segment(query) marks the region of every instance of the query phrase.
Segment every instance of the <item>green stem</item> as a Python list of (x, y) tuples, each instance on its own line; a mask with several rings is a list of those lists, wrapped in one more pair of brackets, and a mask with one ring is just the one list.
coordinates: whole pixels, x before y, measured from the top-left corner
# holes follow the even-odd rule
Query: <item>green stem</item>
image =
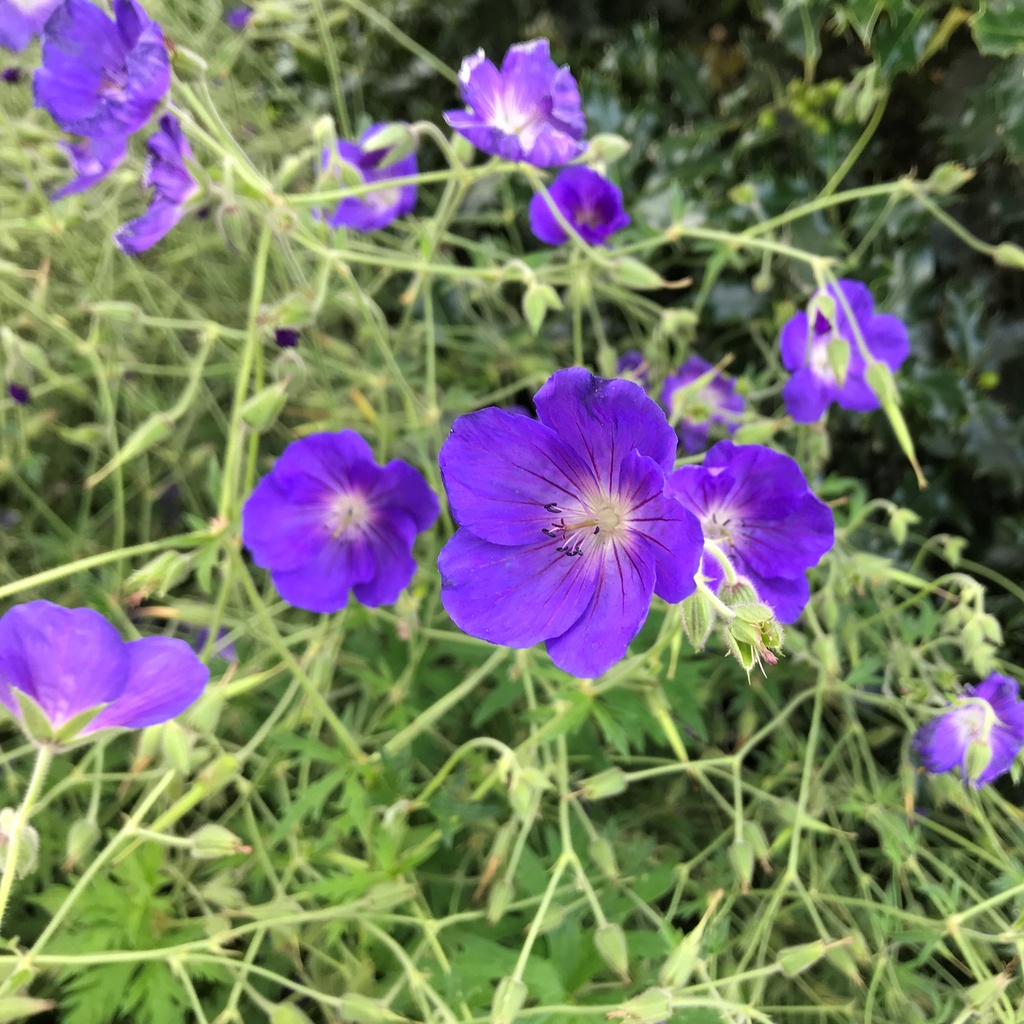
[(889, 93), (884, 92), (877, 103), (872, 117), (855, 144), (850, 150), (843, 162), (826, 184), (819, 197), (824, 198), (832, 195), (853, 167), (874, 135), (885, 113)]
[(33, 808), (40, 795), (55, 753), (55, 748), (48, 744), (42, 744), (38, 748), (34, 769), (22, 801), (14, 816), (10, 827), (2, 874), (0, 878), (0, 926), (3, 920), (17, 873), (19, 855), (25, 830)]

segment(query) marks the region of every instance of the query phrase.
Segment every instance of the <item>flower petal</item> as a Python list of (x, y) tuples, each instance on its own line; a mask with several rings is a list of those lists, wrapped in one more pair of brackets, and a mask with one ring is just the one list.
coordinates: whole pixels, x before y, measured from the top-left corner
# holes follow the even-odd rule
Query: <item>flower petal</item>
[(272, 473), (263, 478), (242, 507), (242, 540), (256, 564), (263, 568), (281, 572), (297, 569), (315, 559), (330, 541), (331, 533), (326, 514), (332, 492), (322, 491), (320, 502), (313, 502), (280, 484), (276, 475)]
[(556, 551), (553, 541), (514, 547), (492, 543), (460, 528), (440, 552), (438, 566), (442, 579), (441, 602), (456, 625), (470, 635), (509, 647), (523, 648), (564, 632), (577, 620), (590, 603), (596, 586), (586, 557), (568, 557)]
[(780, 336), (781, 361), (785, 369), (794, 372), (806, 366), (808, 362), (810, 350), (810, 342), (808, 318), (806, 312), (800, 310), (784, 324)]
[(0, 700), (17, 715), (17, 705), (11, 689), (18, 689), (34, 699), (54, 726), (59, 726), (84, 711), (112, 701), (122, 693), (127, 681), (128, 657), (120, 634), (100, 613), (88, 608), (67, 609), (42, 599), (14, 606), (0, 618)]
[(325, 544), (316, 555), (296, 568), (287, 571), (271, 570), (271, 579), (280, 596), (291, 605), (321, 614), (328, 614), (341, 610), (348, 602), (350, 592), (355, 585), (371, 581), (377, 570), (376, 559), (367, 541), (345, 542), (339, 541)]
[(366, 542), (373, 554), (376, 571), (369, 580), (354, 584), (353, 594), (359, 602), (369, 607), (374, 607), (395, 602), (402, 591), (408, 586), (416, 572), (417, 564), (411, 553), (418, 527), (411, 518), (402, 511), (391, 510), (366, 530)]
[(876, 314), (868, 321), (865, 332), (867, 346), (875, 357), (883, 361), (894, 371), (900, 367), (910, 353), (910, 343), (906, 326), (898, 317), (888, 314)]
[(1021, 750), (1023, 741), (1008, 728), (998, 725), (992, 728), (989, 737), (989, 745), (991, 752), (991, 759), (984, 769), (972, 783), (976, 789), (992, 781), (997, 777), (1009, 771)]
[(796, 371), (783, 387), (782, 398), (788, 414), (798, 423), (813, 423), (820, 419), (834, 397), (834, 387), (820, 378), (808, 366)]
[(165, 637), (148, 637), (125, 644), (128, 660), (127, 683), (123, 692), (82, 731), (84, 735), (104, 728), (143, 728), (170, 720), (182, 712), (200, 697), (209, 678), (209, 670), (184, 640)]
[(957, 721), (957, 708), (932, 719), (919, 728), (913, 739), (913, 745), (926, 771), (936, 774), (945, 772), (962, 765), (966, 757), (967, 748), (964, 731), (960, 727)]

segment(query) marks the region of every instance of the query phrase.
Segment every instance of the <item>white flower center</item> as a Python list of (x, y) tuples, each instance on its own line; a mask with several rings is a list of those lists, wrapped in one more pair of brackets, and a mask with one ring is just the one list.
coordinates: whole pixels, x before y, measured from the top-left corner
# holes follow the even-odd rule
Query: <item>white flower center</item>
[(339, 495), (331, 502), (327, 517), (327, 522), (335, 539), (350, 539), (362, 532), (371, 519), (371, 507), (361, 495), (349, 493)]
[(623, 503), (606, 494), (594, 495), (592, 500), (581, 500), (578, 508), (570, 511), (563, 509), (555, 502), (543, 506), (553, 517), (550, 527), (541, 530), (545, 535), (558, 542), (556, 550), (567, 556), (578, 556), (584, 553), (584, 546), (603, 545), (615, 542), (630, 531), (629, 510)]

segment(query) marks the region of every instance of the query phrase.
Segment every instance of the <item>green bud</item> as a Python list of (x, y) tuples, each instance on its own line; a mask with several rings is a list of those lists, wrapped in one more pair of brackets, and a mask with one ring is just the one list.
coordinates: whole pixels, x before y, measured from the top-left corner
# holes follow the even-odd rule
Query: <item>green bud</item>
[(968, 746), (966, 758), (967, 780), (973, 782), (978, 780), (992, 760), (993, 752), (988, 742), (973, 739)]
[(605, 876), (613, 882), (620, 878), (619, 869), (613, 846), (609, 840), (603, 837), (598, 837), (589, 844), (589, 853), (591, 858)]
[(34, 998), (25, 996), (9, 995), (0, 998), (0, 1024), (11, 1024), (53, 1009), (56, 1004), (51, 1000)]
[(976, 1014), (985, 1014), (993, 1012), (997, 1002), (1006, 990), (1012, 979), (1011, 975), (1004, 971), (970, 986), (963, 993), (965, 1005)]
[(533, 335), (537, 336), (549, 310), (560, 310), (564, 307), (556, 290), (551, 286), (534, 281), (526, 288), (522, 300), (522, 311)]
[(417, 891), (416, 886), (411, 883), (394, 880), (379, 883), (371, 887), (361, 898), (361, 902), (369, 909), (380, 911), (388, 911), (406, 902), (415, 896)]
[(514, 885), (511, 879), (503, 877), (494, 884), (489, 892), (486, 917), (489, 924), (493, 925), (502, 919), (509, 905), (514, 899)]
[(69, 827), (66, 838), (66, 852), (64, 864), (65, 871), (69, 871), (77, 867), (85, 856), (94, 848), (101, 835), (101, 831), (96, 821), (90, 817), (75, 820)]
[(514, 1023), (528, 996), (528, 990), (525, 984), (518, 978), (508, 976), (501, 979), (497, 985), (491, 1009), (490, 1019), (492, 1024), (514, 1024)]
[(396, 122), (382, 126), (361, 143), (361, 148), (364, 153), (371, 153), (382, 150), (389, 150), (377, 163), (377, 169), (386, 168), (416, 151), (418, 143), (418, 137), (408, 124), (401, 122)]
[(651, 268), (637, 259), (627, 256), (619, 256), (605, 264), (612, 280), (630, 289), (637, 290), (652, 290), (662, 288), (664, 284), (663, 278)]
[(350, 993), (342, 996), (340, 1009), (342, 1018), (355, 1024), (384, 1024), (389, 1021), (403, 1019), (376, 1000), (359, 993)]
[(125, 592), (145, 598), (154, 595), (166, 595), (187, 577), (191, 570), (192, 556), (186, 553), (173, 550), (168, 550), (156, 556), (126, 578), (124, 585)]
[(6, 807), (0, 810), (0, 865), (6, 868), (16, 830), (20, 836), (14, 868), (16, 877), (21, 880), (34, 872), (38, 863), (39, 840), (38, 831), (26, 822), (19, 827), (16, 823), (17, 812), (14, 808)]
[(683, 987), (688, 983), (698, 959), (700, 939), (700, 933), (695, 930), (691, 932), (682, 939), (666, 960), (659, 973), (659, 979), (662, 985), (668, 988)]
[(161, 751), (165, 760), (180, 776), (187, 777), (191, 772), (191, 743), (188, 736), (182, 727), (175, 721), (171, 720), (164, 723), (161, 728)]
[(279, 1003), (270, 1010), (268, 1024), (312, 1024), (311, 1020), (305, 1013), (292, 1003)]
[(363, 174), (358, 167), (339, 155), (335, 147), (331, 146), (327, 151), (328, 155), (327, 164), (320, 169), (320, 180), (324, 181), (334, 178), (345, 188), (356, 188), (366, 184)]
[(902, 545), (906, 540), (909, 526), (918, 524), (922, 519), (916, 512), (905, 508), (895, 508), (890, 513), (889, 525), (890, 531), (896, 543)]
[(219, 757), (208, 766), (199, 777), (199, 782), (206, 788), (208, 796), (219, 790), (238, 777), (241, 765), (237, 758), (229, 754), (224, 754)]
[(628, 153), (631, 147), (631, 142), (622, 136), (611, 133), (600, 133), (592, 138), (589, 142), (586, 153), (587, 162), (591, 164), (599, 163), (607, 165), (615, 162)]
[(707, 595), (698, 590), (683, 601), (681, 605), (681, 612), (683, 629), (691, 645), (698, 651), (703, 650), (716, 618), (716, 612)]
[(625, 984), (629, 981), (629, 959), (626, 938), (623, 930), (618, 924), (607, 922), (597, 929), (594, 936), (594, 944), (597, 951), (606, 965), (620, 977)]
[(993, 260), (998, 265), (1015, 269), (1024, 269), (1024, 249), (1014, 243), (1002, 242), (995, 246), (993, 253)]
[(590, 800), (602, 799), (618, 795), (624, 792), (629, 784), (623, 769), (614, 766), (584, 780), (579, 790), (584, 798)]
[(741, 892), (745, 895), (749, 890), (753, 874), (754, 862), (754, 850), (751, 844), (745, 840), (735, 840), (729, 848), (728, 855), (733, 870), (740, 882)]
[(841, 665), (838, 648), (834, 637), (829, 634), (822, 634), (821, 636), (815, 637), (811, 644), (812, 650), (820, 663), (825, 676), (834, 680), (839, 679), (841, 675)]
[(663, 1024), (673, 1016), (673, 1010), (670, 993), (662, 988), (649, 988), (635, 997), (625, 1002), (617, 1009), (605, 1015), (610, 1019), (621, 1019), (627, 1024)]
[(190, 851), (196, 859), (215, 859), (240, 853), (250, 853), (252, 848), (242, 843), (238, 836), (221, 826), (214, 824), (208, 824), (201, 827), (189, 837), (191, 844)]
[(776, 961), (783, 974), (789, 978), (793, 978), (811, 966), (823, 957), (827, 951), (826, 944), (821, 940), (812, 942), (783, 949), (779, 954)]
[(693, 310), (682, 307), (668, 307), (662, 310), (660, 317), (660, 329), (665, 335), (683, 340), (692, 338), (695, 334), (699, 321), (699, 317)]
[(254, 394), (244, 402), (239, 411), (242, 420), (258, 433), (264, 432), (275, 424), (287, 401), (288, 395), (286, 386), (282, 383), (276, 383), (262, 389)]
[(851, 357), (850, 345), (844, 338), (834, 337), (827, 344), (826, 351), (828, 363), (836, 378), (837, 383), (842, 387), (845, 383)]
[(938, 195), (948, 195), (957, 191), (974, 177), (976, 173), (974, 169), (954, 162), (945, 162), (940, 164), (934, 169), (925, 183), (929, 191)]
[(723, 583), (718, 594), (721, 601), (731, 608), (735, 606), (759, 602), (758, 595), (749, 581), (741, 577), (734, 583)]

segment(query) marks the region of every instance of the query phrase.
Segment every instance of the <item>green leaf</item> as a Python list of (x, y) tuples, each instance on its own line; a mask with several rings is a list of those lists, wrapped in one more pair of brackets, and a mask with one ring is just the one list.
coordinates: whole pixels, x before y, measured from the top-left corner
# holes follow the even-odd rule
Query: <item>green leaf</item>
[(978, 49), (984, 54), (1005, 57), (1019, 54), (1024, 48), (1024, 0), (990, 0), (981, 3), (979, 10), (969, 22)]

